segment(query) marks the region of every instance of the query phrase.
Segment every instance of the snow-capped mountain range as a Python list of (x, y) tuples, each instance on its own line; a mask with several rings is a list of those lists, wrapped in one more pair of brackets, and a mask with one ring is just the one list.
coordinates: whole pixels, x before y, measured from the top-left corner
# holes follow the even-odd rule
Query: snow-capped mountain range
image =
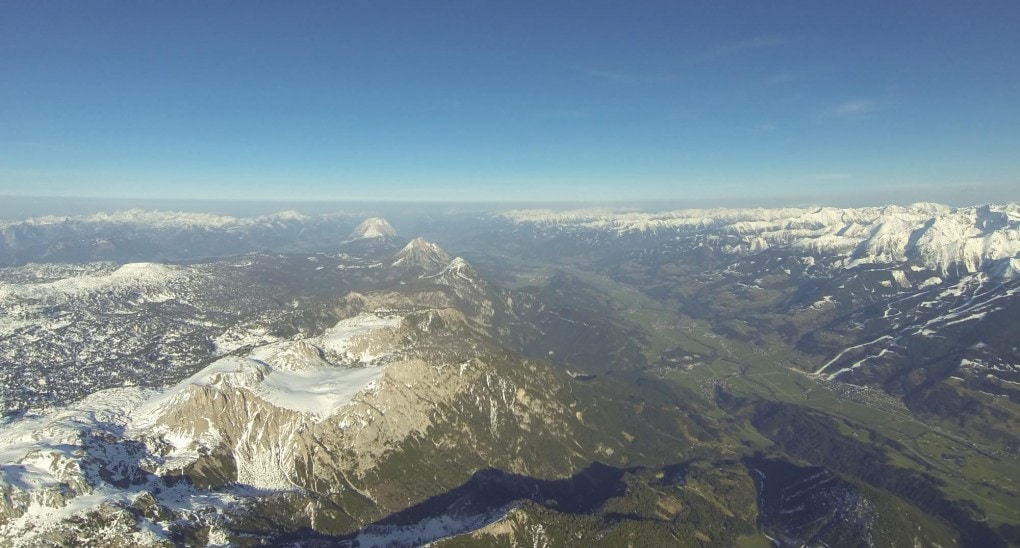
[[(113, 260), (122, 262), (173, 259), (190, 259), (238, 254), (251, 251), (319, 248), (327, 242), (340, 242), (352, 229), (357, 219), (344, 213), (309, 216), (293, 211), (285, 211), (266, 216), (240, 217), (205, 213), (130, 210), (76, 217), (52, 216), (0, 221), (0, 265), (18, 265), (30, 262), (82, 262), (94, 260)], [(373, 234), (395, 233), (391, 227), (373, 224)]]
[[(698, 243), (729, 253), (747, 253), (776, 248), (843, 259), (841, 265), (909, 263), (947, 273), (986, 271), (999, 277), (1012, 277), (1020, 274), (1020, 204), (956, 207), (920, 202), (909, 206), (847, 208), (825, 207), (783, 208), (697, 209), (656, 212), (597, 209), (566, 210), (513, 210), (498, 214), (498, 218), (541, 231), (595, 233), (624, 237), (636, 235), (670, 235), (697, 239)], [(342, 213), (308, 216), (292, 210), (258, 217), (239, 217), (199, 213), (129, 210), (78, 217), (40, 217), (14, 221), (0, 221), (0, 264), (23, 264), (29, 262), (81, 262), (92, 260), (143, 261), (211, 257), (267, 249), (279, 250), (296, 249), (343, 241), (382, 242), (394, 238), (398, 233), (387, 220), (373, 216), (354, 226), (354, 217)]]
[[(992, 205), (956, 208), (937, 204), (919, 203), (907, 207), (895, 206), (855, 208), (813, 207), (807, 208), (681, 210), (656, 213), (608, 210), (516, 210), (503, 213), (502, 217), (519, 225), (554, 231), (593, 231), (621, 236), (641, 234), (705, 235), (704, 246), (718, 242), (721, 252), (756, 252), (771, 248), (783, 248), (804, 253), (843, 257), (843, 266), (908, 262), (943, 272), (973, 272), (985, 270), (1007, 278), (1020, 274), (1020, 204)], [(737, 236), (738, 242), (711, 238), (720, 235)]]

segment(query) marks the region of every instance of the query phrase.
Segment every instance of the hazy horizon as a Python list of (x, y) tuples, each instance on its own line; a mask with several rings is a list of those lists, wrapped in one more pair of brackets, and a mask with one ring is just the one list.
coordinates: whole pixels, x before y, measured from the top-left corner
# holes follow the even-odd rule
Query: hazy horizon
[(1016, 203), (1012, 200), (975, 201), (913, 200), (906, 198), (881, 202), (862, 200), (851, 203), (835, 203), (819, 201), (760, 200), (744, 199), (640, 200), (575, 200), (493, 201), (359, 200), (241, 200), (186, 198), (113, 198), (34, 196), (0, 196), (0, 220), (13, 220), (49, 216), (81, 216), (130, 210), (195, 212), (237, 216), (267, 215), (291, 210), (310, 215), (333, 213), (382, 212), (408, 208), (440, 211), (481, 212), (515, 209), (547, 208), (556, 210), (606, 207), (654, 211), (713, 208), (845, 207), (849, 208), (894, 205), (905, 206), (921, 202), (937, 203), (953, 207), (964, 207), (991, 204)]

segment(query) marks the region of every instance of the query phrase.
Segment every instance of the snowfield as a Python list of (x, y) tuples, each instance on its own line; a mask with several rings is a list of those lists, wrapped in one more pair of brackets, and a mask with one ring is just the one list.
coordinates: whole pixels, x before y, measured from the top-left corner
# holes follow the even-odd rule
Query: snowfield
[[(229, 492), (214, 493), (180, 485), (168, 490), (160, 480), (139, 470), (164, 473), (186, 467), (220, 442), (221, 434), (216, 424), (222, 417), (187, 417), (187, 429), (165, 423), (202, 408), (189, 406), (191, 399), (204, 395), (241, 391), (262, 405), (282, 410), (280, 422), (296, 430), (300, 425), (320, 422), (342, 409), (360, 392), (374, 389), (375, 381), (385, 372), (389, 346), (403, 319), (397, 316), (366, 313), (340, 322), (320, 337), (276, 342), (253, 350), (246, 356), (224, 356), (179, 384), (160, 391), (134, 387), (102, 390), (70, 406), (16, 418), (0, 426), (0, 488), (7, 501), (0, 504), (0, 516), (7, 520), (0, 530), (0, 537), (9, 539), (37, 533), (74, 515), (97, 510), (101, 505), (114, 502), (129, 504), (143, 493), (156, 493), (157, 502), (169, 508), (198, 510), (207, 507), (221, 508), (235, 499)], [(293, 487), (282, 469), (288, 455), (269, 449), (236, 456), (238, 484), (252, 488), (285, 490)], [(136, 539), (141, 544), (166, 537), (166, 532), (156, 524)], [(141, 473), (143, 480), (126, 488), (111, 482), (136, 480)], [(344, 363), (329, 362), (325, 356), (343, 356)]]

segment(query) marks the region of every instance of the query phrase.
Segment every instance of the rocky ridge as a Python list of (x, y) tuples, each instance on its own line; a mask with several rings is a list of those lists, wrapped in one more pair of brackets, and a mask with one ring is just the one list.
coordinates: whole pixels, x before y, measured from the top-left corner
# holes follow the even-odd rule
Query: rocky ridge
[[(481, 282), (464, 259), (453, 259), (418, 289), (349, 294), (339, 306), (348, 316), (316, 336), (278, 340), (226, 355), (166, 390), (135, 387), (101, 390), (71, 406), (9, 418), (3, 429), (3, 478), (2, 537), (30, 543), (62, 538), (79, 529), (82, 518), (92, 523), (88, 533), (106, 542), (152, 545), (177, 542), (200, 531), (210, 539), (227, 539), (250, 526), (245, 524), (256, 494), (260, 504), (298, 505), (303, 509), (262, 534), (308, 527), (327, 535), (347, 534), (414, 499), (421, 500), (435, 493), (436, 485), (409, 479), (433, 471), (434, 455), (443, 454), (453, 467), (439, 483), (453, 488), (464, 470), (493, 465), (518, 474), (568, 474), (587, 463), (597, 448), (581, 440), (576, 447), (563, 445), (561, 434), (584, 428), (576, 403), (562, 397), (563, 376), (544, 363), (523, 360), (495, 346), (482, 325), (459, 311), (457, 299), (486, 297), (484, 293), (467, 294), (445, 285), (448, 280), (477, 289)], [(531, 454), (537, 445), (546, 445), (542, 459)]]

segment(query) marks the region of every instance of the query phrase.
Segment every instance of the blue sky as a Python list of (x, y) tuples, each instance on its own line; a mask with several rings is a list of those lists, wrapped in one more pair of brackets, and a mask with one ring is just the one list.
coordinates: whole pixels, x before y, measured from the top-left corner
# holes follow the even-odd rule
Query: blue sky
[(938, 201), (963, 204), (1020, 199), (1020, 4), (1015, 2), (883, 2), (421, 2), (0, 2), (0, 195), (302, 200), (625, 200), (761, 200), (762, 204)]

